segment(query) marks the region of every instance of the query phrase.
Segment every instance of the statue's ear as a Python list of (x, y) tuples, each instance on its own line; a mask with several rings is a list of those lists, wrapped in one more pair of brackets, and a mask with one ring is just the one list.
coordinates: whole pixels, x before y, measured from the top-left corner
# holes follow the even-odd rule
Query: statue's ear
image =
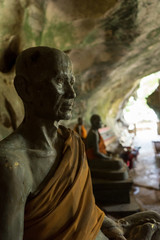
[(16, 90), (18, 94), (22, 99), (23, 101), (27, 103), (32, 102), (32, 96), (31, 87), (29, 83), (29, 81), (22, 76), (20, 75), (16, 76), (15, 75), (14, 81), (14, 85)]

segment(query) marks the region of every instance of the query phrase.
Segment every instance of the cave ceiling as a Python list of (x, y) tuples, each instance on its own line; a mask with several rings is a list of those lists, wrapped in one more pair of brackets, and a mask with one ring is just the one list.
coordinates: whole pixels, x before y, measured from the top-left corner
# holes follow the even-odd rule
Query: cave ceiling
[(77, 93), (77, 98), (73, 115), (73, 120), (79, 115), (83, 115), (87, 122), (92, 113), (97, 113), (101, 115), (103, 119), (107, 118), (115, 118), (120, 111), (125, 101), (128, 97), (137, 87), (141, 78), (152, 73), (160, 70), (159, 62), (160, 54), (160, 0), (83, 0), (79, 1), (75, 0), (0, 0), (0, 125), (1, 135), (6, 135), (1, 132), (9, 132), (17, 126), (23, 117), (23, 110), (22, 105), (17, 96), (13, 87), (14, 66), (16, 57), (20, 51), (32, 46), (46, 45), (52, 47), (58, 48), (66, 52), (71, 58), (73, 62), (73, 66), (77, 81), (75, 86)]

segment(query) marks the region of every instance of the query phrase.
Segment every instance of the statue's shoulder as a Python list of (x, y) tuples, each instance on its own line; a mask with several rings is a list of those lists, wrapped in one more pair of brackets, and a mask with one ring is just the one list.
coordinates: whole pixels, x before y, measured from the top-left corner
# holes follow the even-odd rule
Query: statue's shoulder
[[(0, 142), (0, 174), (1, 178), (0, 183), (0, 189), (2, 185), (2, 189), (4, 184), (7, 189), (7, 191), (12, 192), (14, 195), (16, 191), (15, 184), (15, 182), (18, 190), (19, 188), (19, 191), (23, 192), (24, 196), (28, 196), (26, 195), (30, 192), (31, 186), (31, 182), (28, 176), (30, 172), (28, 171), (29, 167), (28, 161), (24, 159), (28, 159), (25, 156), (25, 152), (22, 146), (22, 141), (21, 137), (16, 134), (13, 133), (1, 141)], [(3, 192), (3, 189), (0, 191), (1, 194), (1, 191)]]
[(64, 140), (64, 141), (70, 138), (71, 141), (76, 142), (79, 144), (83, 144), (83, 142), (80, 136), (77, 132), (70, 128), (66, 128), (65, 126), (61, 125), (59, 127), (59, 131), (61, 134)]
[(59, 131), (64, 138), (66, 139), (72, 135), (73, 136), (79, 139), (80, 137), (78, 133), (72, 129), (70, 128), (68, 128), (62, 125), (59, 125)]
[(16, 166), (16, 161), (17, 161), (22, 152), (24, 143), (23, 144), (23, 139), (20, 135), (16, 133), (12, 133), (12, 134), (8, 136), (0, 142), (0, 165), (4, 163), (4, 162), (7, 163), (7, 162), (11, 165), (15, 164)]
[(5, 150), (9, 149), (8, 150), (12, 148), (13, 150), (13, 148), (17, 148), (17, 146), (19, 146), (21, 141), (20, 138), (22, 139), (22, 137), (20, 137), (20, 135), (15, 132), (11, 134), (2, 140), (0, 142), (0, 150), (7, 149)]
[(97, 136), (97, 130), (95, 130), (91, 128), (88, 133), (88, 137), (92, 137)]

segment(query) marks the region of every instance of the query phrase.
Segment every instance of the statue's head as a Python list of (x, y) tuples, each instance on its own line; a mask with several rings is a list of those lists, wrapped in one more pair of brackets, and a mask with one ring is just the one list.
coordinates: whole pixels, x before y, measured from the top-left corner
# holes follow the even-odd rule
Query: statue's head
[(102, 127), (102, 121), (100, 116), (96, 114), (95, 114), (91, 116), (90, 120), (92, 127), (92, 128), (97, 129), (98, 129)]
[(68, 56), (63, 52), (57, 49), (46, 47), (39, 46), (41, 47), (34, 47), (24, 50), (18, 57), (16, 63), (16, 74), (14, 82), (16, 90), (24, 103), (25, 109), (31, 114), (33, 114), (40, 118), (44, 118), (58, 121), (62, 119), (69, 119), (71, 116), (71, 112), (73, 105), (74, 99), (76, 95), (73, 87), (74, 83), (74, 77), (72, 71), (72, 65), (70, 60)]
[(81, 125), (83, 124), (83, 121), (82, 117), (78, 117), (78, 124)]

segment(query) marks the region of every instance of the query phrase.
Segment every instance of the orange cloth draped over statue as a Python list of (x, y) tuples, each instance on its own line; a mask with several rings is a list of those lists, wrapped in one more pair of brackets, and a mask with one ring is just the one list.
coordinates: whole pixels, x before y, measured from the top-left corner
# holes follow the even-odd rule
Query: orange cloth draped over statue
[[(101, 135), (99, 134), (101, 133), (98, 133), (99, 137), (99, 146), (98, 144), (99, 148), (99, 152), (106, 154), (107, 153), (105, 144), (103, 139)], [(94, 153), (94, 149), (92, 148), (88, 148), (87, 150), (86, 148), (86, 153), (88, 160), (92, 160), (97, 158), (95, 154)]]
[(92, 184), (89, 170), (85, 154), (84, 144), (78, 135), (74, 131), (63, 129), (69, 133), (69, 136), (65, 142), (62, 159), (54, 175), (37, 195), (31, 199), (27, 201), (25, 210), (24, 233), (24, 240), (91, 240), (95, 239), (101, 227), (104, 218), (104, 214), (96, 205), (92, 190)]
[(87, 132), (84, 126), (83, 125), (79, 125), (77, 124), (74, 128), (75, 131), (80, 135), (82, 139), (85, 139), (87, 136)]

